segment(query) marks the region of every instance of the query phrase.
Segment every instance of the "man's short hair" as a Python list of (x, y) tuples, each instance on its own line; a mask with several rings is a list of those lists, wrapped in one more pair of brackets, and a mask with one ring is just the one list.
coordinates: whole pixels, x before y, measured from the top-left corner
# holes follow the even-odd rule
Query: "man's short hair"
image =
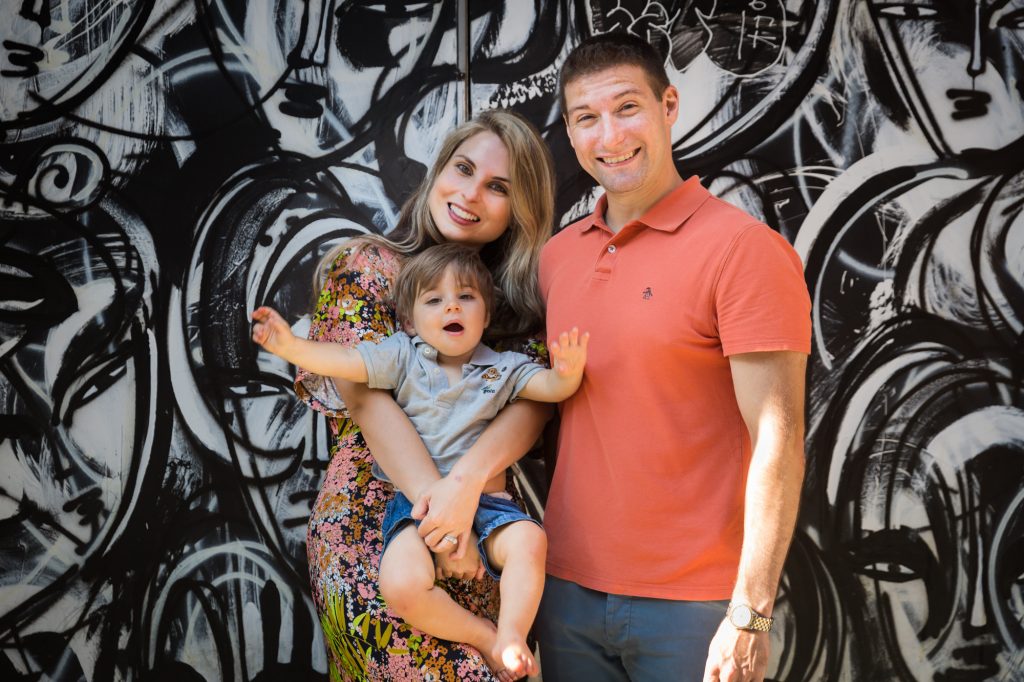
[(670, 84), (664, 65), (664, 58), (647, 42), (629, 33), (606, 33), (589, 37), (574, 47), (561, 67), (559, 81), (559, 95), (563, 116), (566, 112), (565, 90), (567, 85), (578, 78), (619, 66), (637, 66), (643, 70), (655, 96), (660, 98)]
[(477, 251), (464, 245), (450, 242), (429, 247), (412, 257), (404, 263), (395, 281), (392, 296), (400, 325), (412, 320), (412, 312), (417, 297), (424, 291), (436, 285), (449, 267), (453, 268), (456, 279), (461, 286), (470, 286), (479, 292), (488, 314), (494, 309), (495, 289), (492, 275)]

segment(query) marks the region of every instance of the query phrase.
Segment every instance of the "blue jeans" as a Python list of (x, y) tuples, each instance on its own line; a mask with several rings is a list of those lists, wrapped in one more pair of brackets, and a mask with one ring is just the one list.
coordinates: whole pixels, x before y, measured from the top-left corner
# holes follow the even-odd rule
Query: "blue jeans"
[[(514, 501), (489, 494), (482, 494), (473, 521), (473, 528), (478, 538), (478, 551), (486, 571), (494, 580), (500, 580), (500, 573), (492, 566), (485, 551), (484, 542), (493, 532), (506, 525), (520, 521), (529, 521), (541, 527), (541, 524), (523, 511)], [(413, 505), (402, 493), (396, 490), (394, 497), (386, 505), (382, 529), (385, 549), (406, 523), (412, 522), (419, 526), (419, 520), (413, 519), (411, 514)]]
[(681, 601), (617, 595), (591, 590), (548, 575), (535, 630), (540, 645), (541, 665), (544, 682), (655, 682), (702, 679), (711, 640), (725, 616), (728, 601)]

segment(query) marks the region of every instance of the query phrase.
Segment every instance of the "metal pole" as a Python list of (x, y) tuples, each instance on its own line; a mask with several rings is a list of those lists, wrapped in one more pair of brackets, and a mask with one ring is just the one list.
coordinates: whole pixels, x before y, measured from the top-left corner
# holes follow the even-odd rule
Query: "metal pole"
[(460, 123), (466, 121), (472, 116), (471, 106), (470, 63), (470, 33), (469, 0), (458, 0), (457, 5), (457, 66), (462, 84), (461, 103), (459, 110)]

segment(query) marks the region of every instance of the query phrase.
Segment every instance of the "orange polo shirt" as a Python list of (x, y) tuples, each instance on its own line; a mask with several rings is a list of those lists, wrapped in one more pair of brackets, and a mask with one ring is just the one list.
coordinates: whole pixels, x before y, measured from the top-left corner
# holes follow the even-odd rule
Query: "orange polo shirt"
[(547, 243), (541, 257), (540, 286), (547, 305), (548, 336), (575, 326), (592, 333), (582, 388), (561, 405), (558, 457), (545, 511), (545, 528), (549, 537), (547, 573), (607, 593), (684, 600), (727, 599), (732, 593), (742, 544), (744, 482), (752, 451), (749, 436), (734, 397), (728, 355), (757, 351), (810, 351), (810, 302), (798, 255), (781, 236), (743, 211), (712, 196), (694, 176), (614, 235), (603, 220), (607, 197), (601, 197), (592, 215), (562, 230)]

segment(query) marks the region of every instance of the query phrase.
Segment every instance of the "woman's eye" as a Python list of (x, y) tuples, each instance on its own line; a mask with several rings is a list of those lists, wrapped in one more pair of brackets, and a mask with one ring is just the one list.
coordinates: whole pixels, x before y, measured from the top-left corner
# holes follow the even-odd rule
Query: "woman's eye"
[(472, 174), (472, 170), (470, 166), (465, 163), (460, 162), (455, 164), (455, 168), (462, 174), (467, 176)]
[(508, 194), (508, 190), (503, 184), (499, 183), (492, 183), (490, 186), (491, 190), (501, 194)]

